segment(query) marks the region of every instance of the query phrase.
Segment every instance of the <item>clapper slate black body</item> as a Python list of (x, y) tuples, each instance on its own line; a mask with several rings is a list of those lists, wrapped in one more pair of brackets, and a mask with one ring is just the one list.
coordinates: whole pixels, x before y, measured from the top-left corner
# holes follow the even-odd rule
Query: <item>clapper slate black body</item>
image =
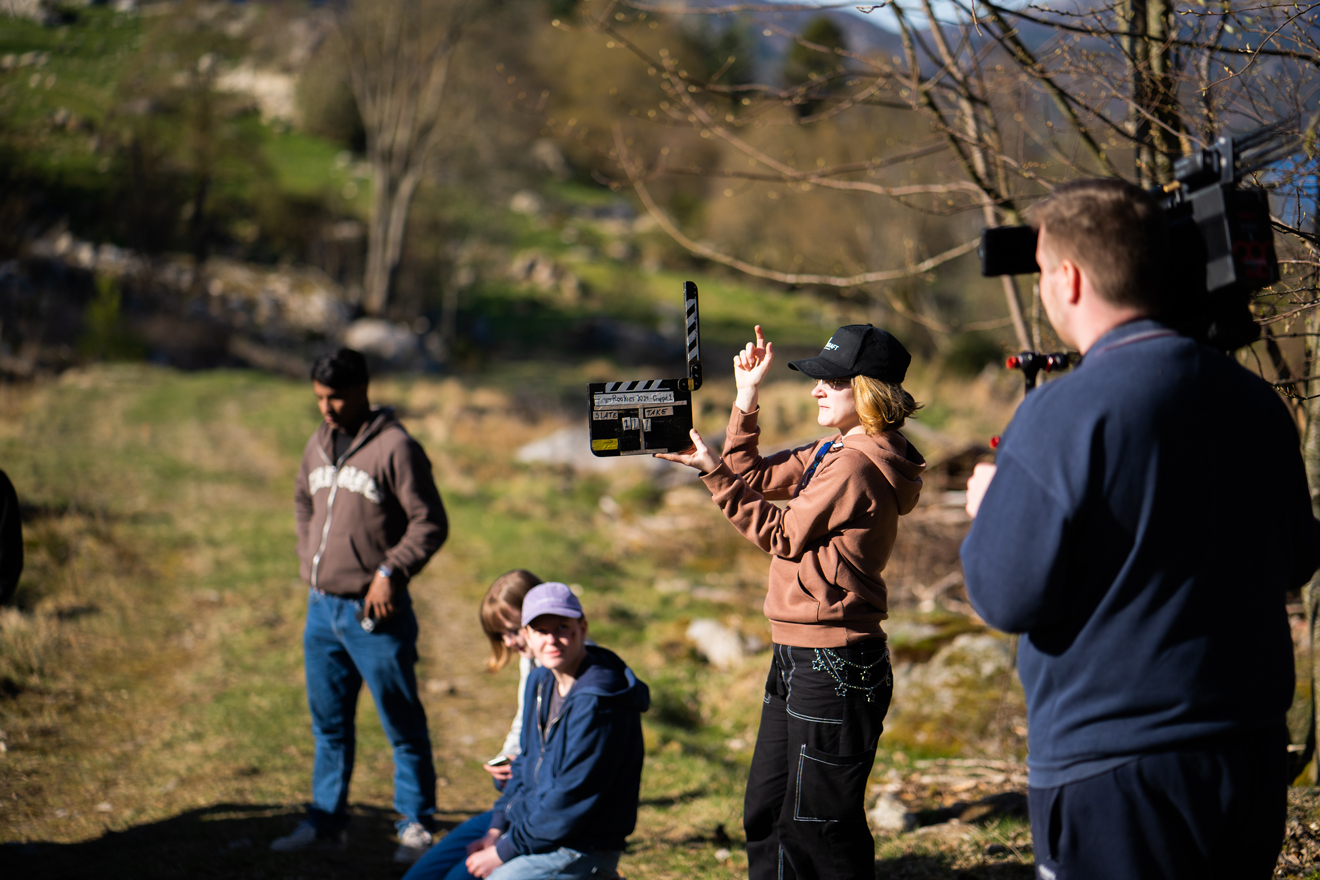
[(589, 384), (591, 449), (594, 455), (601, 457), (683, 451), (693, 446), (689, 433), (693, 425), (692, 394), (702, 383), (699, 340), (698, 291), (694, 282), (684, 282), (687, 365), (687, 378), (595, 383)]

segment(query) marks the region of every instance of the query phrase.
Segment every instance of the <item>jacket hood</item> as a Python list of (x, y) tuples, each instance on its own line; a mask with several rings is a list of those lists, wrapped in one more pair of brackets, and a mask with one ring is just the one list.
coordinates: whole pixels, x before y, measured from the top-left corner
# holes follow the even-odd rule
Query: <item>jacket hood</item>
[(908, 514), (916, 505), (922, 486), (922, 474), (926, 466), (926, 461), (919, 451), (897, 430), (890, 430), (875, 434), (860, 434), (843, 437), (844, 447), (861, 451), (874, 463), (894, 489), (900, 515)]
[(649, 689), (618, 656), (608, 649), (588, 644), (586, 648), (590, 664), (577, 680), (571, 695), (590, 695), (605, 699), (622, 700), (631, 708), (639, 712), (647, 711), (650, 704)]
[[(393, 408), (388, 406), (380, 406), (372, 409), (354, 439), (349, 451), (350, 454), (360, 448), (391, 425), (399, 424)], [(329, 461), (333, 464), (332, 427), (323, 420), (317, 429), (317, 443)]]

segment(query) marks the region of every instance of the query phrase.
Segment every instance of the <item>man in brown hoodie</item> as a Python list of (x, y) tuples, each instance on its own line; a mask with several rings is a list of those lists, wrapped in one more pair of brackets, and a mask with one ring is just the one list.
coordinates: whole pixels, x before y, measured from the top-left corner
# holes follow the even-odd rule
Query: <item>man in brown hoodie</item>
[(274, 851), (289, 852), (326, 844), (343, 844), (348, 817), (347, 800), (354, 758), (356, 702), (364, 680), (368, 686), (395, 756), (395, 808), (401, 815), (396, 863), (412, 863), (430, 846), (436, 780), (427, 725), (415, 678), (417, 626), (407, 585), (442, 545), (449, 527), (427, 456), (387, 408), (371, 409), (367, 394), (367, 365), (360, 352), (342, 349), (317, 361), (312, 371), (313, 389), (325, 421), (308, 441), (295, 485), (295, 507), (301, 574), (310, 587), (304, 642), (306, 680), (315, 740), (312, 797), (307, 820), (271, 845)]
[(838, 329), (819, 356), (788, 364), (818, 381), (811, 393), (818, 405), (818, 424), (840, 432), (804, 447), (761, 457), (758, 448), (758, 393), (774, 354), (757, 326), (756, 339), (735, 357), (736, 396), (722, 459), (712, 454), (694, 429), (692, 451), (657, 456), (699, 468), (715, 502), (739, 531), (772, 556), (764, 610), (771, 624), (774, 651), (745, 800), (744, 819), (751, 880), (874, 877), (874, 845), (863, 811), (865, 787), (892, 692), (889, 658), (881, 621), (887, 617), (887, 590), (881, 573), (892, 551), (899, 516), (912, 511), (919, 497), (924, 459), (898, 430), (918, 406), (901, 384), (911, 357), (894, 336), (870, 325), (849, 325)]

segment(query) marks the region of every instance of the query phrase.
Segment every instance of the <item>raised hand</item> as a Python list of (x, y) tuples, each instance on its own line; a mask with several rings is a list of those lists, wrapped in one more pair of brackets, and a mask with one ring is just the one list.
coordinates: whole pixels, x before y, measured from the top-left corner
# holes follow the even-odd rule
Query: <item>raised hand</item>
[(757, 409), (760, 383), (761, 385), (774, 358), (773, 344), (766, 341), (760, 325), (756, 325), (754, 329), (756, 339), (735, 355), (734, 360), (735, 379), (738, 392), (736, 402), (739, 409), (745, 413), (750, 413)]
[(690, 431), (690, 436), (693, 441), (693, 447), (681, 453), (656, 453), (654, 457), (696, 468), (704, 473), (709, 473), (717, 468), (720, 462), (706, 445), (697, 430), (693, 427)]
[(975, 518), (984, 497), (996, 472), (996, 466), (987, 462), (976, 463), (972, 476), (968, 479), (967, 488), (967, 498), (965, 508), (970, 517)]

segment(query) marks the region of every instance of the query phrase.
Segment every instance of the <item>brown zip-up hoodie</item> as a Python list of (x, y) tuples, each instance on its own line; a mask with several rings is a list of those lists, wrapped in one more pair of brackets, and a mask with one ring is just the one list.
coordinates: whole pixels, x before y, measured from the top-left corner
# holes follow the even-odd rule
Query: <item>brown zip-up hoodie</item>
[[(807, 485), (799, 491), (800, 481), (822, 445), (840, 442), (838, 435), (766, 457), (759, 456), (757, 412), (746, 414), (733, 407), (721, 464), (703, 479), (720, 508), (738, 530), (772, 556), (764, 613), (770, 619), (774, 643), (807, 648), (841, 647), (863, 639), (885, 636), (879, 622), (887, 617), (887, 588), (881, 573), (892, 551), (899, 516), (909, 513), (918, 501), (926, 461), (898, 430), (843, 437), (840, 446), (827, 453)], [(782, 509), (770, 500), (789, 500)]]
[(430, 462), (419, 444), (403, 428), (390, 408), (373, 409), (340, 461), (333, 460), (332, 429), (323, 421), (306, 445), (295, 488), (295, 508), (301, 576), (309, 585), (328, 593), (349, 596), (363, 596), (381, 563), (389, 566), (396, 581), (405, 583), (421, 570), (447, 538), (448, 526), (445, 510), (433, 480)]

